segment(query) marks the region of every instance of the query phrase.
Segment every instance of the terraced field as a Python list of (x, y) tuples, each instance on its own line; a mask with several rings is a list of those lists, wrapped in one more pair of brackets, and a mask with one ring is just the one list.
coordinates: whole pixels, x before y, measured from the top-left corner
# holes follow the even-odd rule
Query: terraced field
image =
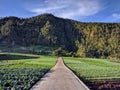
[(68, 58), (64, 57), (64, 61), (68, 67), (74, 71), (78, 77), (82, 79), (92, 90), (107, 90), (105, 89), (109, 90), (109, 88), (111, 88), (110, 90), (119, 90), (120, 88), (120, 64), (115, 62), (111, 62), (108, 60), (97, 59), (83, 58)]
[(56, 57), (46, 56), (33, 55), (27, 54), (10, 53), (0, 53), (0, 90), (27, 90), (41, 78), (49, 69), (55, 65)]

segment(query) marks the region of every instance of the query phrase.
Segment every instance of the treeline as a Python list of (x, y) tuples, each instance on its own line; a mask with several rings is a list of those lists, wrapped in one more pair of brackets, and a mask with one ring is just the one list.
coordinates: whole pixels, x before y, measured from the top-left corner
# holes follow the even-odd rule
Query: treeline
[(54, 46), (61, 47), (59, 48), (52, 53), (55, 55), (61, 55), (72, 56), (91, 57), (96, 57), (98, 58), (103, 57), (101, 58), (110, 57), (120, 57), (120, 23), (87, 23), (79, 22), (72, 20), (59, 18), (54, 16), (50, 14), (44, 14), (39, 16), (23, 19), (22, 19), (15, 17), (8, 17), (0, 19), (0, 44), (9, 45), (19, 45), (23, 46), (36, 45)]

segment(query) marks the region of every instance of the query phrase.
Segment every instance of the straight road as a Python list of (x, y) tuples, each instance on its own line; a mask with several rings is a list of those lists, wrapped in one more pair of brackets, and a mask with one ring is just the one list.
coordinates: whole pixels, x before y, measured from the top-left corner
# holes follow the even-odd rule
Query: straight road
[(77, 76), (69, 69), (65, 66), (61, 57), (59, 57), (56, 64), (44, 77), (40, 79), (41, 80), (37, 82), (30, 90), (91, 90), (80, 80), (79, 80)]

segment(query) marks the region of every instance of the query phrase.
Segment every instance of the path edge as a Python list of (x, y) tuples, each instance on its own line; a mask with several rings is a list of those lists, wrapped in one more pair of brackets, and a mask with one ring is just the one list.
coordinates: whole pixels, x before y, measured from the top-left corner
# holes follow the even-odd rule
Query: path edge
[(86, 90), (90, 90), (86, 84), (77, 77), (77, 75), (75, 75), (71, 69), (71, 68), (68, 67), (65, 63), (63, 57), (62, 59), (66, 69), (68, 69), (79, 82), (84, 86)]
[(51, 67), (49, 71), (44, 74), (38, 81), (29, 88), (29, 90), (34, 90), (34, 89), (41, 81), (45, 76), (46, 78), (46, 75), (48, 75), (50, 71), (54, 68), (57, 63), (58, 58), (55, 62), (54, 66)]

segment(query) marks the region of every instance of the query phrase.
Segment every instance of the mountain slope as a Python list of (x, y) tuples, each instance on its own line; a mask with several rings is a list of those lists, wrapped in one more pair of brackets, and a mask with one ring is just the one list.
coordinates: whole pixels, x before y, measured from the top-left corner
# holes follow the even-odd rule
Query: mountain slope
[(50, 14), (43, 14), (38, 16), (24, 19), (22, 19), (15, 17), (8, 17), (0, 19), (0, 43), (6, 45), (20, 45), (24, 46), (35, 45), (39, 45), (56, 46), (61, 47), (66, 50), (65, 51), (74, 53), (80, 56), (97, 57), (104, 56), (109, 57), (107, 56), (112, 56), (119, 57), (120, 49), (120, 23), (85, 23), (72, 20), (59, 18), (54, 16)]

